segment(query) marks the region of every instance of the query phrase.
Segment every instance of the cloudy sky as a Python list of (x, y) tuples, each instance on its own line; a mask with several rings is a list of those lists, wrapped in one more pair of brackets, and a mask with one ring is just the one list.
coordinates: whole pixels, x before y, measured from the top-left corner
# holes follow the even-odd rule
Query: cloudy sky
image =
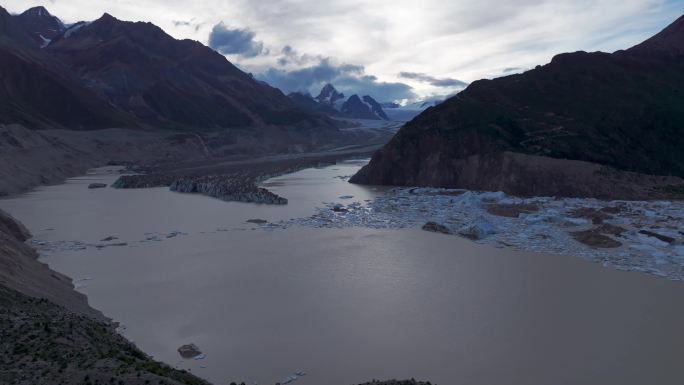
[(453, 93), (474, 80), (518, 72), (547, 62), (557, 53), (581, 50), (610, 52), (636, 44), (657, 32), (684, 13), (684, 0), (426, 0), (325, 0), (40, 0), (0, 0), (0, 5), (15, 13), (36, 5), (42, 5), (67, 23), (95, 19), (107, 12), (122, 20), (153, 22), (176, 38), (189, 38), (208, 44), (246, 71), (286, 91), (307, 90), (315, 94), (324, 82), (333, 82), (340, 91), (367, 93), (382, 101), (425, 98)]

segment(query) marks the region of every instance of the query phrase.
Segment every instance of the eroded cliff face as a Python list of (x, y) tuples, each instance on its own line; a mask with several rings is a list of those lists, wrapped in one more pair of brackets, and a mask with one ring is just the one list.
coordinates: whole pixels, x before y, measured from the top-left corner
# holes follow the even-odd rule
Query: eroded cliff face
[(439, 153), (434, 153), (424, 159), (402, 166), (403, 161), (395, 161), (400, 157), (387, 153), (386, 149), (375, 154), (370, 165), (363, 168), (351, 179), (351, 183), (403, 186), (420, 186), (458, 188), (480, 191), (502, 191), (510, 195), (528, 196), (588, 197), (602, 199), (618, 199), (641, 200), (682, 198), (684, 179), (671, 176), (657, 176), (620, 170), (596, 163), (574, 160), (560, 159), (505, 151), (471, 155), (460, 158), (441, 157)]

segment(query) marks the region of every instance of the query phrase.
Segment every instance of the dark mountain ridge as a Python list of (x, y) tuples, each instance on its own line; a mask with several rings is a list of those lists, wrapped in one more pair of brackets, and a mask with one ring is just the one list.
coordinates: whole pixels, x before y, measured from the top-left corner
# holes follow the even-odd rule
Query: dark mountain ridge
[[(435, 107), (430, 108), (403, 127), (392, 141), (374, 155), (371, 163), (351, 179), (356, 183), (500, 189), (508, 192), (526, 194), (536, 185), (534, 193), (564, 195), (563, 189), (539, 187), (545, 182), (533, 175), (536, 168), (526, 162), (539, 162), (541, 157), (582, 161), (633, 172), (684, 177), (684, 16), (654, 37), (628, 50), (611, 54), (578, 52), (558, 55), (548, 64), (521, 74), (475, 82), (458, 95)], [(515, 156), (517, 173), (511, 175), (510, 159), (501, 156), (505, 153), (521, 154), (529, 157)], [(568, 171), (561, 168), (548, 170), (560, 175)], [(568, 195), (573, 195), (572, 186), (565, 186)], [(481, 178), (464, 176), (482, 174)]]
[(83, 87), (77, 77), (71, 74), (64, 65), (46, 54), (26, 32), (21, 23), (22, 16), (12, 16), (0, 7), (0, 75), (0, 123), (17, 123), (36, 128), (64, 128), (68, 127), (73, 129), (127, 126), (133, 127), (137, 125), (133, 118), (109, 105), (99, 98), (91, 91)]
[(222, 55), (196, 41), (175, 39), (151, 23), (121, 21), (108, 14), (90, 23), (81, 22), (67, 28), (43, 7), (33, 8), (19, 15), (10, 15), (0, 7), (0, 52), (6, 64), (0, 72), (0, 77), (5, 84), (6, 95), (0, 103), (0, 123), (19, 123), (31, 128), (91, 129), (109, 127), (145, 127), (195, 131), (199, 130), (250, 129), (267, 126), (289, 127), (303, 135), (334, 134), (337, 130), (333, 122), (321, 115), (303, 110), (278, 90), (254, 79), (234, 66)]
[(292, 104), (290, 100), (278, 90), (255, 80), (232, 64), (223, 56), (198, 42), (190, 40), (176, 40), (151, 23), (137, 23), (121, 21), (106, 13), (99, 19), (71, 33), (58, 36), (45, 50), (65, 63), (81, 77), (88, 88), (92, 89), (108, 101), (152, 125), (188, 127), (209, 129), (270, 124), (292, 124), (312, 118)]

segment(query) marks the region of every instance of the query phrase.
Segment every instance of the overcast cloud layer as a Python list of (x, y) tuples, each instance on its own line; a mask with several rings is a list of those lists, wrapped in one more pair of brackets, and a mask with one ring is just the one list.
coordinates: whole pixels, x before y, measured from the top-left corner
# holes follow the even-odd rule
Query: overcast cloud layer
[(41, 4), (66, 22), (97, 19), (105, 11), (120, 19), (153, 22), (175, 37), (195, 39), (212, 46), (242, 68), (286, 91), (305, 90), (315, 92), (322, 83), (330, 81), (343, 91), (369, 93), (381, 101), (405, 99), (452, 93), (473, 80), (518, 72), (547, 62), (557, 53), (581, 50), (601, 50), (610, 52), (636, 44), (662, 29), (684, 12), (684, 0), (519, 0), (513, 1), (473, 0), (437, 1), (393, 0), (389, 1), (333, 0), (279, 0), (263, 1), (241, 0), (40, 0), (0, 0), (0, 4), (13, 13)]

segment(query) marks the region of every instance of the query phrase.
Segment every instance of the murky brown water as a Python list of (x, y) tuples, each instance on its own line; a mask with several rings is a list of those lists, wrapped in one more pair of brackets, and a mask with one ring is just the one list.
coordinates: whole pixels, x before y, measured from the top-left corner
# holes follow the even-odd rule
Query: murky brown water
[[(219, 384), (238, 381), (272, 384), (299, 370), (309, 373), (295, 384), (348, 385), (376, 378), (422, 378), (438, 384), (680, 384), (684, 374), (684, 336), (684, 284), (635, 273), (618, 272), (576, 258), (515, 252), (478, 245), (462, 239), (414, 230), (386, 231), (366, 229), (337, 230), (293, 228), (271, 231), (255, 230), (243, 221), (252, 218), (275, 220), (308, 215), (323, 201), (338, 201), (341, 195), (355, 195), (354, 200), (370, 199), (377, 192), (348, 184), (335, 176), (352, 174), (358, 163), (302, 171), (270, 182), (272, 190), (290, 199), (290, 206), (278, 207), (224, 202), (200, 196), (176, 194), (163, 189), (135, 190), (87, 190), (87, 184), (97, 180), (109, 182), (115, 177), (98, 175), (74, 179), (63, 185), (44, 188), (18, 198), (0, 201), (0, 206), (25, 222), (39, 240), (77, 240), (92, 244), (111, 234), (129, 246), (54, 252), (44, 258), (52, 267), (77, 279), (93, 278), (79, 283), (93, 306), (126, 326), (124, 334), (156, 358), (192, 371)], [(208, 356), (202, 361), (182, 361), (175, 350), (183, 343), (196, 343)], [(162, 235), (175, 230), (187, 233), (169, 239)], [(147, 233), (162, 234), (159, 241), (146, 241)]]

